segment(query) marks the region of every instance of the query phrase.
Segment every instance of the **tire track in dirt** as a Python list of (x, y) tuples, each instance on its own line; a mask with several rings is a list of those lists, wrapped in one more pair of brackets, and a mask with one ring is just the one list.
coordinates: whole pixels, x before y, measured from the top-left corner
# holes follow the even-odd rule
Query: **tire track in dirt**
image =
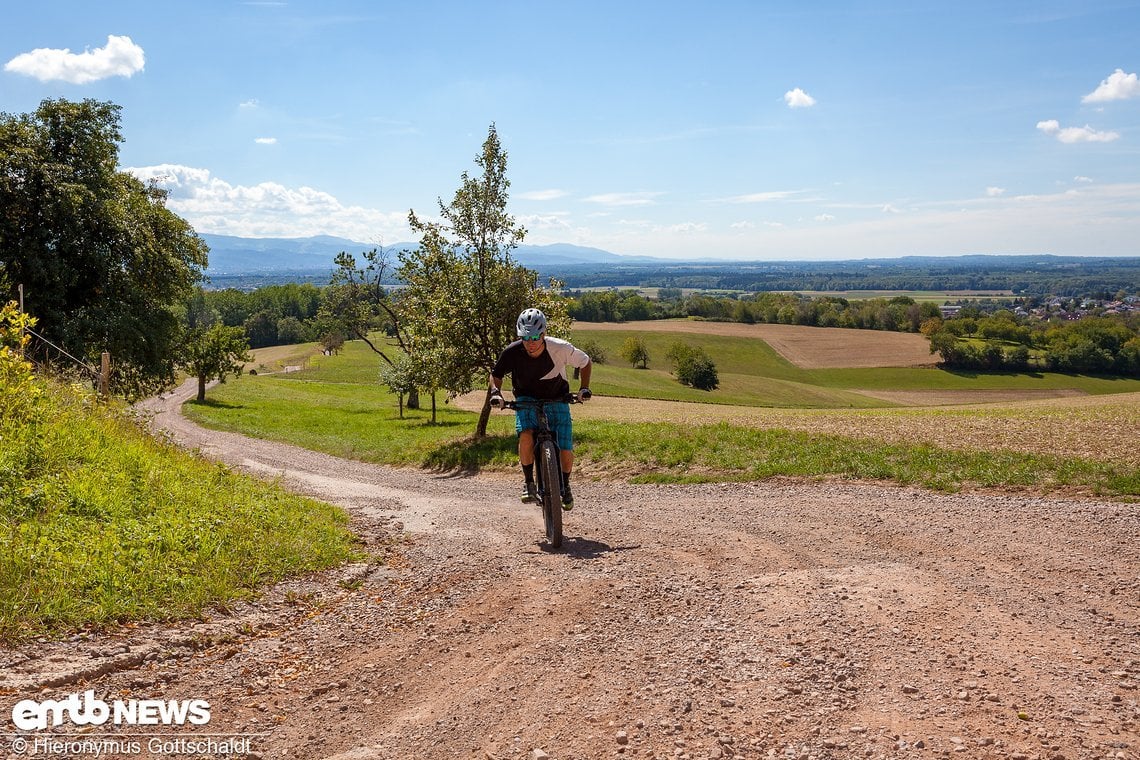
[[(386, 561), (301, 579), (241, 608), (203, 621), (79, 636), (5, 653), (4, 679), (65, 661), (84, 662), (154, 647), (140, 662), (78, 683), (2, 690), (0, 715), (22, 696), (57, 699), (82, 688), (155, 699), (207, 697), (213, 706), (210, 733), (254, 734), (256, 758), (595, 758), (858, 757), (1137, 758), (1140, 718), (1140, 515), (1135, 504), (979, 494), (947, 495), (863, 484), (782, 482), (661, 486), (578, 480), (578, 505), (567, 517), (564, 552), (545, 552), (537, 510), (515, 502), (515, 481), (501, 476), (456, 477), (349, 462), (284, 445), (197, 429), (177, 415), (179, 396), (167, 399), (155, 420), (185, 444), (237, 467), (278, 476), (285, 485), (345, 506), (373, 546), (387, 550)], [(203, 631), (257, 614), (258, 625), (231, 625), (224, 636)], [(173, 635), (199, 640), (193, 648), (163, 645)]]

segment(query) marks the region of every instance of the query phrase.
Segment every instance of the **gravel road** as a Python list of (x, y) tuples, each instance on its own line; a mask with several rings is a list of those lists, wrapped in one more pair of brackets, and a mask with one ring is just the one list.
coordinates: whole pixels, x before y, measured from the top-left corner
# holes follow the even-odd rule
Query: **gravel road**
[(347, 508), (362, 539), (388, 558), (281, 585), (253, 604), (179, 626), (147, 626), (0, 651), (0, 709), (22, 698), (55, 699), (90, 688), (110, 699), (207, 699), (212, 707), (209, 734), (250, 736), (251, 746), (234, 757), (358, 760), (409, 758), (911, 758), (1140, 758), (1140, 507), (1134, 504), (990, 494), (947, 495), (866, 483), (788, 482), (686, 486), (637, 486), (578, 477), (563, 552), (545, 551), (538, 511), (516, 502), (516, 483), (499, 476), (453, 477), (360, 464), (279, 444), (196, 428), (177, 413), (192, 387), (152, 404), (157, 427), (203, 454)]

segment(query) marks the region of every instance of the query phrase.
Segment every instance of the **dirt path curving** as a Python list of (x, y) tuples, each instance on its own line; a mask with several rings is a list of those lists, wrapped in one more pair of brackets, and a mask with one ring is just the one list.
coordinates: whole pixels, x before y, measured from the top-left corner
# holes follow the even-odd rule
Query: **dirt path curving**
[(147, 626), (0, 652), (0, 715), (21, 698), (58, 699), (89, 688), (108, 699), (207, 699), (212, 706), (209, 727), (182, 733), (250, 737), (251, 746), (231, 756), (266, 758), (750, 758), (1140, 758), (1140, 509), (1135, 504), (987, 495), (944, 495), (866, 484), (778, 482), (670, 487), (579, 481), (562, 553), (543, 551), (538, 511), (516, 503), (516, 482), (498, 477), (448, 477), (346, 461), (289, 446), (196, 428), (177, 413), (186, 388), (154, 405), (156, 425), (208, 456), (346, 507), (366, 541), (389, 552), (386, 563), (348, 567), (272, 589), (260, 601), (194, 624)]

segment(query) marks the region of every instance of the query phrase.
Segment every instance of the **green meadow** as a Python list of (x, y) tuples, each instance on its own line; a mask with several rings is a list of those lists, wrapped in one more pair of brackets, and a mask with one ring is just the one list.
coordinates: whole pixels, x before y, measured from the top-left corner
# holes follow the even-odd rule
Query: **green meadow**
[[(919, 440), (909, 443), (743, 425), (613, 421), (593, 418), (575, 425), (576, 450), (584, 468), (636, 481), (677, 482), (762, 479), (774, 476), (875, 479), (950, 491), (975, 486), (1046, 491), (1069, 489), (1126, 497), (1140, 495), (1140, 473), (1126, 463), (1013, 451), (973, 451), (935, 447)], [(504, 469), (515, 467), (513, 420), (510, 414), (493, 413), (487, 438), (474, 440), (475, 414), (438, 401), (438, 422), (431, 425), (429, 409), (407, 410), (401, 419), (395, 398), (379, 385), (379, 359), (360, 342), (350, 342), (338, 356), (312, 355), (305, 371), (245, 377), (210, 390), (206, 404), (187, 403), (184, 413), (205, 425), (292, 443), (338, 455), (372, 462), (447, 470)], [(802, 370), (786, 362), (761, 341), (701, 335), (700, 341), (719, 366), (722, 389), (708, 393), (682, 387), (651, 360), (648, 371), (624, 366), (616, 354), (626, 334), (576, 329), (573, 338), (593, 338), (609, 352), (608, 363), (596, 366), (591, 386), (600, 395), (817, 410), (821, 413), (861, 407), (891, 413), (886, 403), (857, 394), (857, 389), (878, 388), (891, 390), (1079, 388), (1083, 393), (1140, 391), (1140, 382), (1057, 375), (971, 375), (930, 369)], [(652, 355), (662, 355), (673, 340), (696, 340), (692, 335), (644, 334)], [(918, 429), (937, 420), (937, 411), (899, 409)]]
[(226, 468), (162, 442), (143, 431), (125, 411), (95, 403), (92, 393), (44, 381), (36, 381), (42, 397), (26, 415), (0, 420), (0, 645), (77, 628), (110, 626), (130, 620), (163, 620), (201, 615), (211, 608), (254, 596), (261, 585), (291, 575), (332, 566), (361, 555), (348, 528), (348, 516), (338, 508), (287, 492), (279, 486), (232, 473)]
[[(949, 371), (933, 368), (858, 368), (802, 369), (785, 360), (764, 341), (726, 335), (637, 332), (647, 345), (651, 357), (648, 369), (634, 369), (620, 357), (622, 343), (634, 333), (618, 330), (592, 330), (582, 322), (574, 327), (572, 339), (593, 341), (604, 349), (608, 362), (595, 368), (591, 385), (594, 390), (607, 395), (791, 408), (867, 408), (893, 406), (888, 402), (857, 394), (861, 391), (976, 391), (991, 390), (1031, 392), (1073, 390), (1092, 395), (1140, 391), (1140, 380), (1067, 375), (1056, 373), (986, 373)], [(715, 392), (703, 392), (680, 386), (671, 376), (665, 357), (670, 345), (677, 341), (701, 346), (716, 363), (722, 387)]]

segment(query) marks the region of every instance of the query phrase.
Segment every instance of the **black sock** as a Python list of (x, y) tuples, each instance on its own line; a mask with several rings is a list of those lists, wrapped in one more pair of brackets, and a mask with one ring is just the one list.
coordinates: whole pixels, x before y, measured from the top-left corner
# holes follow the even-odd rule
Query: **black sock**
[(524, 473), (524, 478), (527, 483), (534, 482), (534, 463), (527, 465), (521, 465), (522, 469)]
[(562, 485), (563, 489), (567, 488), (569, 484), (570, 473), (564, 472), (562, 474)]

